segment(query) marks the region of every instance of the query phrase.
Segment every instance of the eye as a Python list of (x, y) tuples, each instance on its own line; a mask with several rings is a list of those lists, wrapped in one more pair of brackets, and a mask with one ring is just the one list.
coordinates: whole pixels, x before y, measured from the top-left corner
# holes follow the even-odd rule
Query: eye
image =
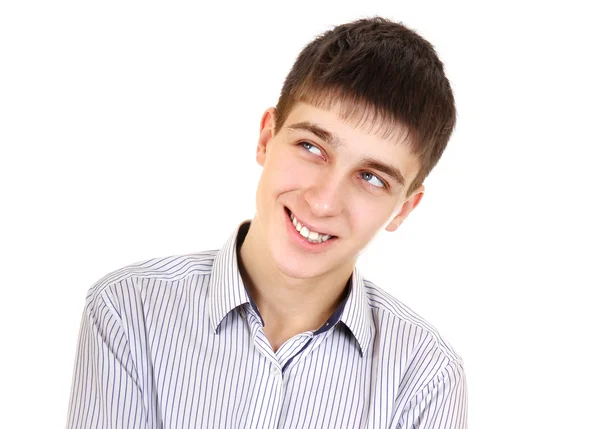
[(320, 149), (316, 146), (308, 142), (304, 141), (299, 144), (301, 145), (308, 151), (318, 156), (322, 156), (322, 153)]
[(385, 188), (386, 186), (385, 184), (380, 178), (373, 174), (369, 172), (365, 172), (361, 173), (362, 177), (369, 183), (375, 187), (380, 188)]

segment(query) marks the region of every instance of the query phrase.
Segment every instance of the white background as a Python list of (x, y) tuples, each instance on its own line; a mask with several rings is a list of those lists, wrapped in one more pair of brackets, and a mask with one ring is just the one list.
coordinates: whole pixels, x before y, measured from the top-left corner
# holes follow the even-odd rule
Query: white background
[(198, 2), (60, 2), (5, 1), (0, 7), (0, 260), (2, 272), (0, 299), (0, 395), (2, 428), (64, 427), (80, 320), (87, 289), (104, 274), (139, 260), (219, 248), (240, 221), (253, 217), (255, 187), (261, 170), (254, 157), (261, 113), (276, 102), (283, 79), (303, 46), (321, 32), (348, 20), (379, 14), (405, 23), (435, 44), (455, 91), (459, 117), (457, 129), (440, 164), (427, 181), (424, 201), (397, 233), (380, 235), (358, 263), (363, 273), (435, 325), (465, 360), (469, 391), (469, 420), (471, 428), (600, 428), (597, 407), (600, 402), (598, 288), (599, 233), (598, 222), (599, 68), (597, 64), (600, 36), (592, 8), (578, 2), (431, 2), (369, 1), (356, 2), (245, 2), (203, 6)]

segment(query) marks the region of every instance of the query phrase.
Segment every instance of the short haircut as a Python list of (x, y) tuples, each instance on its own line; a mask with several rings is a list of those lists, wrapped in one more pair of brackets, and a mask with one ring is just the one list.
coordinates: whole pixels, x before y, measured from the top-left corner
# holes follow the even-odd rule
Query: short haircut
[(383, 138), (396, 138), (407, 143), (411, 152), (419, 161), (419, 172), (408, 188), (407, 193), (411, 193), (420, 186), (441, 157), (455, 126), (456, 114), (453, 92), (444, 72), (444, 68), (432, 45), (414, 31), (399, 23), (380, 17), (374, 17), (339, 25), (317, 37), (302, 50), (285, 80), (276, 108), (275, 133), (279, 132), (296, 102), (303, 102), (327, 110), (339, 105), (342, 118), (354, 121), (361, 126), (368, 121), (370, 131), (380, 133)]

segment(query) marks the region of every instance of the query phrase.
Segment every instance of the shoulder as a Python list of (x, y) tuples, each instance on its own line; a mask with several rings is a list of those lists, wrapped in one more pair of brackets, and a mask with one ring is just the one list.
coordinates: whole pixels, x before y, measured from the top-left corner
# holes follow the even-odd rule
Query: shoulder
[[(462, 366), (462, 358), (446, 340), (435, 327), (424, 318), (411, 309), (397, 298), (367, 279), (362, 279), (370, 307), (378, 316), (374, 322), (378, 331), (385, 329), (391, 337), (402, 337), (403, 341), (397, 341), (402, 346), (404, 355), (407, 348), (417, 348), (426, 344), (429, 351), (444, 356), (447, 363), (454, 362)], [(411, 347), (401, 342), (412, 343)]]
[(105, 294), (108, 289), (113, 289), (114, 285), (127, 284), (134, 281), (145, 280), (151, 280), (171, 282), (184, 279), (189, 276), (194, 275), (210, 275), (217, 249), (203, 252), (154, 258), (133, 263), (108, 273), (94, 283), (87, 292), (86, 301), (88, 305), (96, 301), (100, 297)]

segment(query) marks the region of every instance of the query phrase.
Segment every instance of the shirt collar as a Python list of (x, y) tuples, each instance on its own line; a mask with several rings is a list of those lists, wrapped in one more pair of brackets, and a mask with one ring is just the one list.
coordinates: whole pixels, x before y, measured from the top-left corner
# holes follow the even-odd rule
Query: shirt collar
[[(255, 311), (260, 316), (259, 311), (244, 284), (238, 266), (236, 244), (238, 240), (243, 241), (250, 225), (250, 221), (244, 221), (236, 229), (221, 249), (217, 251), (213, 264), (208, 290), (209, 315), (214, 334), (216, 334), (221, 323), (227, 314), (239, 306), (247, 303), (251, 304)], [(320, 328), (315, 334), (320, 333), (332, 327), (339, 320), (346, 325), (357, 341), (362, 358), (368, 348), (372, 339), (375, 328), (362, 277), (355, 266), (352, 276), (349, 289), (346, 297), (328, 320), (329, 326)]]

